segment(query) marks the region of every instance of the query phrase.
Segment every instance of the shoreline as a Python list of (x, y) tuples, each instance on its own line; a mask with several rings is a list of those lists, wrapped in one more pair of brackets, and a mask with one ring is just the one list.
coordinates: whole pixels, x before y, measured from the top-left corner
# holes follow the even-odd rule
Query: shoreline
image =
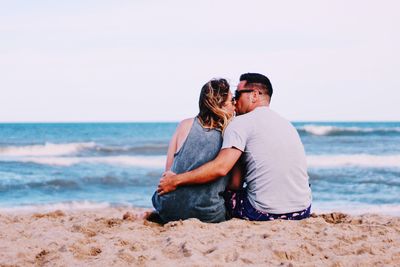
[(150, 266), (168, 265), (188, 266), (222, 266), (251, 264), (255, 265), (310, 266), (351, 266), (400, 265), (400, 217), (372, 214), (355, 216), (339, 213), (313, 214), (311, 218), (300, 221), (253, 222), (235, 219), (217, 224), (203, 223), (196, 219), (172, 222), (163, 226), (142, 219), (143, 214), (151, 209), (126, 207), (107, 207), (109, 208), (78, 210), (59, 210), (48, 212), (26, 212), (20, 213), (0, 212), (0, 266), (66, 266), (125, 266), (129, 265)]
[[(61, 202), (42, 204), (19, 205), (15, 206), (0, 206), (0, 214), (5, 214), (16, 215), (30, 213), (46, 213), (60, 210), (68, 212), (83, 211), (92, 211), (104, 209), (122, 209), (145, 210), (152, 210), (152, 207), (142, 206), (138, 206), (128, 203), (115, 203), (103, 202), (81, 201), (69, 201), (65, 202)], [(339, 204), (335, 203), (329, 203), (329, 206), (333, 206), (337, 208), (329, 208), (327, 204), (317, 203), (312, 203), (311, 213), (321, 214), (332, 213), (343, 213), (352, 216), (361, 216), (374, 214), (380, 216), (400, 217), (400, 205), (395, 204), (375, 205), (358, 204), (349, 206), (349, 204), (345, 205), (344, 203)]]

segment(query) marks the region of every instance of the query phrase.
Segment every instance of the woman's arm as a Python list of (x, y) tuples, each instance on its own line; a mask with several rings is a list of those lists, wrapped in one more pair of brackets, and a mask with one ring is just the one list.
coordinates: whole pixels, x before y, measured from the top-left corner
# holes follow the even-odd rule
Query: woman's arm
[(167, 153), (167, 158), (166, 162), (165, 171), (169, 171), (173, 163), (175, 153), (181, 148), (189, 133), (193, 123), (194, 119), (195, 118), (190, 118), (182, 121), (181, 121), (176, 130), (173, 136), (170, 141)]
[(231, 171), (231, 177), (230, 181), (228, 185), (228, 189), (236, 191), (241, 189), (243, 186), (243, 178), (242, 180), (243, 174), (244, 172), (243, 167), (240, 162), (240, 160), (238, 160), (234, 166)]
[(177, 139), (178, 127), (171, 139), (169, 145), (167, 153), (167, 156), (165, 170), (166, 171), (170, 170), (171, 167), (173, 162), (174, 156), (177, 150)]

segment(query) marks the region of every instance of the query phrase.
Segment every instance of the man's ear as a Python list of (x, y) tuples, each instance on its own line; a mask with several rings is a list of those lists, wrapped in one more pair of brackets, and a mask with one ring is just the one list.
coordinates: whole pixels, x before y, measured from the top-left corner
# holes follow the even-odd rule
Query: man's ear
[(253, 103), (255, 103), (257, 101), (257, 97), (255, 91), (251, 93), (250, 97), (250, 101)]

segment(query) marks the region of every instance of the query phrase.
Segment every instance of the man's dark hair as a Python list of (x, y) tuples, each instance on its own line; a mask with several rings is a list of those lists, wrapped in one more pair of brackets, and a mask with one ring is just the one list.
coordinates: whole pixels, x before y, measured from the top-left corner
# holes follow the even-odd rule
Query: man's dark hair
[(261, 74), (257, 73), (245, 73), (240, 76), (240, 81), (246, 81), (246, 86), (255, 86), (262, 87), (271, 98), (273, 91), (273, 89), (270, 80), (265, 76)]

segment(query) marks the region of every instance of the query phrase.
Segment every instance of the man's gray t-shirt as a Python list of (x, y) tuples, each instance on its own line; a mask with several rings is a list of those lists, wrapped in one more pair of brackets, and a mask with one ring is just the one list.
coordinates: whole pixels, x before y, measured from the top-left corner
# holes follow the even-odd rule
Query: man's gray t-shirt
[(250, 202), (257, 210), (275, 214), (281, 214), (300, 211), (309, 207), (311, 203), (311, 191), (309, 185), (305, 152), (299, 136), (296, 130), (291, 123), (267, 107), (258, 107), (254, 110), (246, 114), (235, 117), (229, 124), (224, 133), (222, 149), (227, 148), (236, 148), (243, 152), (241, 159), (245, 167), (244, 180), (247, 185), (247, 195)]

